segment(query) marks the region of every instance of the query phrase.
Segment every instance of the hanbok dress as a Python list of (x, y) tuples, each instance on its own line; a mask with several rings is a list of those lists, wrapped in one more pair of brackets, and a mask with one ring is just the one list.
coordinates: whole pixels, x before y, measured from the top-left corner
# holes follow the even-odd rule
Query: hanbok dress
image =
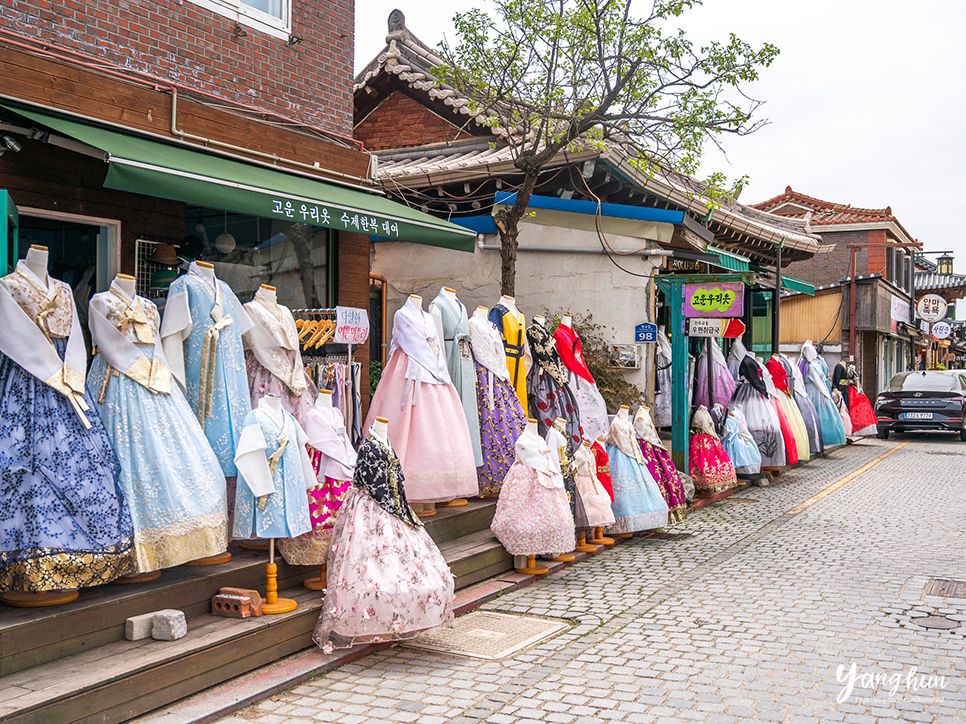
[(350, 443), (341, 410), (323, 403), (320, 396), (312, 410), (306, 414), (303, 426), (308, 442), (308, 453), (316, 477), (307, 494), (312, 531), (295, 538), (284, 538), (277, 541), (278, 547), (286, 562), (293, 565), (323, 565), (326, 561), (336, 517), (353, 478), (357, 455)]
[(531, 322), (526, 331), (534, 362), (528, 378), (529, 415), (537, 421), (539, 434), (544, 438), (558, 417), (566, 421), (567, 435), (571, 446), (575, 447), (581, 443), (582, 437), (577, 403), (572, 391), (567, 383), (568, 374), (557, 352), (555, 342), (544, 326), (536, 322)]
[(734, 464), (727, 454), (715, 430), (713, 422), (707, 409), (701, 404), (692, 417), (691, 430), (692, 434), (689, 445), (689, 470), (694, 482), (697, 492), (716, 493), (737, 486), (737, 478)]
[(137, 571), (132, 553), (134, 534), (131, 517), (120, 481), (120, 468), (91, 397), (85, 394), (86, 350), (69, 285), (51, 278), (40, 280), (22, 260), (12, 274), (0, 279), (0, 536), (0, 591), (38, 592), (96, 586)]
[(529, 416), (527, 382), (528, 374), (532, 365), (532, 358), (526, 334), (526, 323), (524, 314), (518, 310), (512, 311), (502, 304), (498, 304), (489, 311), (488, 319), (492, 322), (500, 334), (503, 341), (510, 381), (521, 403), (525, 416)]
[(696, 363), (696, 375), (695, 394), (692, 404), (698, 406), (705, 406), (707, 410), (713, 406), (709, 393), (708, 354), (710, 349), (712, 365), (710, 383), (715, 403), (727, 404), (734, 392), (736, 382), (728, 367), (723, 352), (715, 339), (707, 338), (704, 343), (703, 350)]
[(439, 338), (442, 340), (444, 353), (451, 381), (459, 396), (464, 413), (473, 450), (475, 467), (480, 468), (483, 464), (481, 441), (481, 429), (476, 390), (476, 371), (472, 355), (466, 307), (454, 295), (451, 297), (442, 291), (429, 305), (429, 311), (436, 324)]
[(682, 522), (687, 518), (687, 500), (683, 484), (671, 457), (660, 438), (654, 425), (648, 407), (641, 405), (635, 415), (634, 426), (640, 451), (649, 472), (657, 483), (669, 509), (668, 519), (671, 524)]
[(410, 507), (406, 496), (403, 468), (391, 445), (370, 431), (360, 446), (352, 485), (345, 497), (333, 530), (327, 566), (327, 588), (312, 639), (326, 652), (360, 643), (376, 643), (409, 639), (429, 630), (453, 625), (454, 578), (440, 551)]
[(739, 371), (740, 363), (748, 353), (741, 339), (735, 339), (732, 343), (731, 347), (727, 356), (727, 368), (737, 383), (740, 376)]
[(851, 420), (848, 408), (844, 402), (844, 398), (839, 389), (833, 388), (832, 393), (832, 399), (839, 413), (843, 428), (844, 433), (846, 437), (850, 437), (853, 433)]
[(838, 390), (840, 394), (841, 399), (848, 411), (849, 408), (848, 388), (851, 382), (848, 365), (844, 360), (839, 360), (832, 369), (831, 377), (833, 390)]
[(779, 399), (777, 390), (767, 369), (758, 358), (754, 358), (760, 369), (761, 378), (767, 389), (769, 400), (777, 415), (785, 447), (785, 465), (789, 466), (798, 463), (797, 440), (785, 408)]
[(803, 419), (808, 437), (810, 451), (813, 455), (824, 451), (820, 427), (816, 410), (807, 394), (804, 379), (798, 366), (784, 355), (780, 355), (780, 359), (786, 371), (789, 386)]
[(756, 442), (748, 428), (740, 405), (734, 405), (729, 409), (725, 422), (725, 431), (721, 441), (722, 448), (732, 463), (737, 474), (744, 476), (759, 476), (761, 469), (761, 455)]
[(582, 444), (574, 454), (574, 460), (576, 471), (575, 483), (586, 513), (588, 526), (594, 528), (612, 526), (616, 521), (611, 506), (611, 499), (597, 477), (596, 470), (596, 459), (589, 445)]
[(303, 429), (291, 414), (281, 408), (279, 414), (264, 398), (246, 418), (239, 443), (235, 461), (239, 473), (232, 536), (241, 539), (294, 538), (312, 530), (306, 493), (316, 482), (315, 473), (306, 451), (307, 437)]
[(196, 262), (191, 262), (188, 273), (173, 281), (170, 285), (161, 326), (162, 345), (172, 375), (185, 391), (188, 402), (198, 419), (226, 477), (233, 477), (238, 473), (234, 461), (242, 426), (252, 409), (242, 338), (252, 328), (252, 321), (228, 285), (217, 279), (211, 284)]
[(483, 464), (477, 468), (478, 488), (480, 495), (493, 495), (499, 493), (505, 477), (515, 459), (515, 442), (526, 427), (527, 418), (511, 384), (501, 337), (494, 326), (487, 318), (474, 315), (469, 321), (468, 325), (476, 371), (476, 397), (479, 417)]
[(853, 430), (853, 435), (862, 436), (868, 436), (877, 434), (877, 419), (870, 400), (864, 393), (858, 378), (858, 374), (854, 365), (850, 365), (848, 371), (850, 384), (847, 389), (849, 415)]
[(282, 406), (300, 422), (304, 423), (305, 417), (314, 407), (319, 391), (305, 372), (301, 356), (301, 347), (295, 322), (291, 312), (287, 307), (278, 304), (273, 295), (260, 287), (252, 301), (243, 305), (253, 325), (242, 337), (252, 408), (256, 407), (260, 399), (267, 394), (281, 396)]
[(86, 382), (120, 465), (119, 480), (131, 512), (134, 530), (134, 553), (139, 573), (143, 573), (171, 567), (226, 551), (228, 518), (226, 482), (221, 466), (178, 385), (174, 385), (159, 340), (160, 316), (154, 303), (140, 296), (129, 297), (115, 280), (108, 291), (94, 295), (89, 306), (90, 329), (96, 353)]
[(609, 457), (606, 450), (604, 438), (600, 438), (592, 443), (591, 450), (595, 458), (597, 478), (606, 491), (612, 503), (614, 502), (615, 498), (611, 479)]
[(612, 422), (607, 437), (607, 452), (609, 459), (611, 480), (615, 498), (612, 508), (616, 521), (609, 531), (615, 533), (628, 533), (665, 527), (668, 523), (669, 506), (665, 500), (658, 485), (647, 468), (631, 422), (617, 415)]
[(746, 354), (738, 366), (739, 378), (735, 392), (728, 407), (729, 411), (738, 406), (742, 408), (748, 427), (758, 446), (762, 467), (782, 467), (786, 465), (786, 456), (785, 443), (776, 409), (769, 396), (762, 374), (762, 367), (752, 355)]
[(838, 409), (832, 399), (830, 387), (826, 382), (821, 363), (818, 359), (816, 351), (810, 342), (806, 342), (802, 347), (800, 364), (804, 363), (807, 371), (805, 378), (805, 385), (807, 394), (816, 410), (819, 422), (824, 449), (832, 446), (845, 444), (845, 432)]
[(655, 374), (654, 423), (658, 428), (670, 427), (673, 421), (672, 410), (672, 379), (671, 375), (672, 355), (671, 344), (661, 325), (658, 330), (655, 354)]
[(776, 397), (787, 419), (793, 435), (798, 460), (808, 461), (811, 456), (808, 434), (802, 415), (790, 391), (788, 378), (783, 365), (777, 355), (773, 355), (764, 366), (767, 373), (766, 384), (769, 388), (769, 392)]
[(557, 351), (562, 362), (568, 371), (568, 385), (573, 392), (578, 408), (580, 425), (585, 439), (596, 439), (606, 433), (608, 426), (608, 417), (605, 403), (582, 353), (582, 341), (573, 328), (560, 323), (553, 334)]
[(371, 402), (364, 429), (368, 430), (378, 416), (390, 419), (389, 440), (405, 471), (407, 499), (419, 503), (443, 502), (478, 495), (477, 472), (465, 415), (458, 395), (449, 378), (446, 362), (433, 318), (410, 299), (397, 311), (394, 317), (389, 360)]
[(548, 431), (545, 438), (552, 451), (556, 452), (556, 459), (563, 479), (574, 524), (577, 529), (584, 529), (588, 527), (587, 517), (582, 500), (577, 491), (576, 479), (576, 467), (573, 456), (573, 448), (566, 436), (566, 428), (557, 420)]
[(515, 445), (516, 460), (508, 472), (502, 488), (490, 529), (507, 551), (515, 556), (555, 555), (573, 550), (575, 543), (575, 526), (556, 452), (534, 431), (527, 429), (518, 438)]

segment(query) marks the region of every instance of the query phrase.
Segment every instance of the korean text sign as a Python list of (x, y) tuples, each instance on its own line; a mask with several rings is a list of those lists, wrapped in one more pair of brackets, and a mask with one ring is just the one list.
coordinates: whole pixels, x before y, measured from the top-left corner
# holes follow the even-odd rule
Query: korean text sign
[(364, 343), (369, 337), (369, 324), (368, 313), (365, 309), (337, 306), (336, 311), (336, 329), (333, 341), (338, 344), (347, 344), (356, 345)]
[(742, 317), (744, 312), (744, 285), (740, 283), (721, 283), (709, 282), (705, 283), (684, 285), (684, 317), (689, 318), (700, 317), (704, 318), (711, 317), (727, 318)]

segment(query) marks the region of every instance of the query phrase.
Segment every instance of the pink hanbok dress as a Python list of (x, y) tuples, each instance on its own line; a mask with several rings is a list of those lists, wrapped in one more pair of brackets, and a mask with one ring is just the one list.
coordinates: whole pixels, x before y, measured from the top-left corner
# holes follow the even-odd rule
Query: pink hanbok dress
[(737, 486), (737, 477), (735, 467), (725, 451), (715, 430), (713, 422), (706, 408), (702, 404), (694, 414), (692, 421), (692, 435), (689, 448), (689, 469), (698, 492), (715, 493)]

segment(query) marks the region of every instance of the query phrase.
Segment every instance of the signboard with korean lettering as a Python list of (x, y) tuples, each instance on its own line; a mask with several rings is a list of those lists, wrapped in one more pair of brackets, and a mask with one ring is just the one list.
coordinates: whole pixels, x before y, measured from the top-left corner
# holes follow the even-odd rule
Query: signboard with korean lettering
[(712, 283), (690, 284), (684, 284), (684, 314), (686, 318), (708, 317), (731, 318), (744, 316), (744, 285), (740, 283)]
[(657, 325), (652, 323), (643, 323), (635, 326), (635, 342), (642, 343), (652, 343), (657, 341)]
[(932, 324), (932, 334), (933, 338), (939, 340), (946, 339), (951, 335), (952, 329), (951, 325), (945, 321), (939, 321)]
[(945, 300), (941, 296), (934, 294), (926, 294), (917, 301), (916, 310), (919, 318), (928, 322), (938, 321), (946, 316), (948, 306)]
[(271, 206), (266, 211), (264, 216), (290, 220), (296, 222), (315, 225), (391, 239), (399, 239), (399, 222), (355, 211), (346, 211), (320, 204), (308, 203), (295, 199), (281, 198), (271, 198)]
[(369, 337), (369, 324), (368, 313), (366, 309), (336, 306), (336, 329), (333, 340), (336, 344), (345, 344), (358, 345), (364, 343)]

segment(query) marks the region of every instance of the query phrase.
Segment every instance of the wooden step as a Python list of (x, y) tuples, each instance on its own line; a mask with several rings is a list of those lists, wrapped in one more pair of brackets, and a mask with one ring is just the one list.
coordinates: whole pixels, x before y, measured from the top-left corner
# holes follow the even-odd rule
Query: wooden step
[(487, 528), (438, 545), (456, 579), (456, 589), (462, 588), (485, 579), (513, 569), (513, 558)]
[(483, 500), (476, 498), (468, 500), (467, 506), (453, 508), (437, 508), (437, 515), (422, 520), (427, 531), (438, 545), (480, 531), (488, 530), (496, 511), (496, 500)]

